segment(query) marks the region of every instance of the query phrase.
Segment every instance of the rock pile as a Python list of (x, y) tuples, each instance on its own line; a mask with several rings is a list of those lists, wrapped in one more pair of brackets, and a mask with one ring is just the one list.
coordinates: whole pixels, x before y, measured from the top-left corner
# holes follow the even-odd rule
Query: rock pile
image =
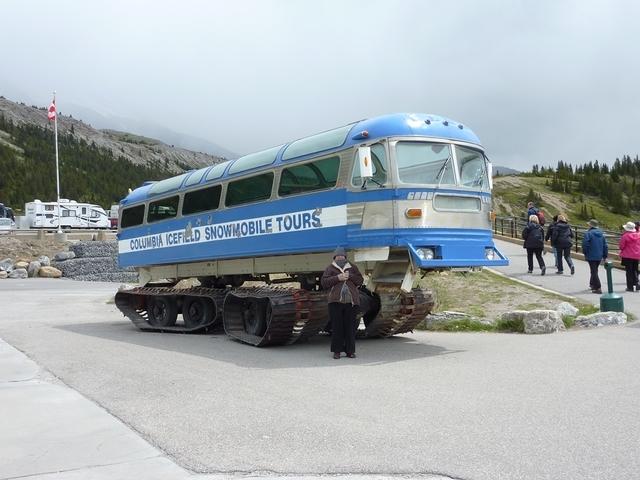
[(63, 276), (82, 281), (133, 282), (137, 282), (137, 274), (132, 267), (119, 268), (117, 257), (118, 250), (116, 241), (82, 241), (69, 246), (69, 251), (57, 254), (54, 259), (54, 266), (61, 271)]
[(117, 243), (113, 241), (82, 241), (69, 246), (69, 251), (60, 252), (55, 255), (53, 262), (46, 256), (41, 256), (35, 260), (20, 258), (15, 261), (9, 257), (0, 261), (0, 279), (8, 278), (15, 279), (21, 279), (35, 277), (58, 278), (64, 276), (75, 280), (88, 281), (124, 282), (135, 283), (138, 278), (133, 268), (119, 268), (117, 260)]
[(13, 279), (24, 279), (30, 277), (43, 277), (58, 278), (62, 276), (62, 272), (50, 266), (49, 258), (45, 256), (41, 256), (36, 260), (32, 261), (27, 259), (19, 259), (14, 262), (10, 257), (0, 261), (0, 279), (8, 278)]

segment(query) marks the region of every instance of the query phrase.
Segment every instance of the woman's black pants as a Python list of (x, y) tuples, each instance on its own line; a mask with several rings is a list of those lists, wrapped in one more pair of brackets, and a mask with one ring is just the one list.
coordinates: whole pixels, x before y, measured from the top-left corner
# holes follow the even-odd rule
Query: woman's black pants
[(355, 326), (356, 308), (350, 303), (340, 303), (334, 302), (328, 304), (329, 314), (332, 327), (331, 351), (335, 353), (345, 352), (346, 354), (355, 353), (355, 342), (356, 330)]
[(568, 266), (572, 268), (573, 264), (571, 257), (571, 246), (567, 247), (556, 247), (556, 264), (558, 271), (563, 272), (563, 256)]
[(622, 258), (622, 263), (625, 267), (627, 288), (629, 290), (634, 290), (638, 284), (638, 265), (639, 261), (636, 259)]
[(528, 270), (533, 272), (533, 255), (535, 254), (540, 268), (545, 267), (545, 263), (542, 256), (542, 248), (527, 248), (526, 250), (527, 252)]

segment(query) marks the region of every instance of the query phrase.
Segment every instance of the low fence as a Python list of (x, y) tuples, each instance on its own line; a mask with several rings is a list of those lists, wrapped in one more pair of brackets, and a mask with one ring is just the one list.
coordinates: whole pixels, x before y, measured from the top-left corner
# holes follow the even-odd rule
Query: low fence
[[(111, 230), (89, 229), (77, 230), (79, 229), (63, 229), (63, 233), (65, 234), (67, 240), (92, 240), (111, 241), (116, 239), (116, 231)], [(4, 235), (5, 236), (10, 235), (25, 240), (42, 240), (54, 238), (56, 232), (55, 230), (33, 229), (14, 229)]]
[[(494, 233), (505, 237), (521, 239), (523, 230), (528, 223), (524, 218), (510, 217), (496, 217), (494, 221)], [(621, 233), (605, 230), (603, 230), (608, 245), (609, 251), (612, 255), (618, 256)], [(574, 235), (573, 242), (574, 243), (573, 250), (578, 253), (582, 253), (582, 242), (585, 233), (589, 227), (575, 226), (571, 226)], [(544, 225), (545, 236), (550, 223)]]

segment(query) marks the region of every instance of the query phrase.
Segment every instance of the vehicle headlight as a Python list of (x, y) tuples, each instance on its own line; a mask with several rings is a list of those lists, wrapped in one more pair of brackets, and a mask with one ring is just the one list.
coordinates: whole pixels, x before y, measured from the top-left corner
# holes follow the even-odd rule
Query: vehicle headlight
[(485, 258), (488, 260), (494, 260), (495, 258), (495, 252), (493, 248), (485, 248)]
[(435, 253), (433, 249), (429, 248), (419, 248), (415, 250), (417, 255), (421, 260), (430, 260), (434, 259), (435, 255)]

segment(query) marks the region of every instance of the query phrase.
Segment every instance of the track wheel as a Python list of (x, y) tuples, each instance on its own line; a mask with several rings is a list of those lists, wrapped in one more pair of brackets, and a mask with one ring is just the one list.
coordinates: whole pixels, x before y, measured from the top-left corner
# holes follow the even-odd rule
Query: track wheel
[(242, 316), (245, 332), (249, 334), (261, 337), (265, 333), (267, 325), (267, 319), (270, 309), (269, 299), (247, 298), (245, 301), (244, 308), (242, 312)]
[(175, 297), (169, 296), (153, 296), (148, 299), (147, 306), (148, 320), (151, 325), (157, 327), (167, 327), (175, 325), (176, 321), (178, 308)]
[(210, 299), (203, 297), (195, 297), (187, 296), (184, 300), (182, 308), (182, 312), (184, 323), (187, 328), (195, 328), (210, 323), (213, 319), (215, 312), (214, 305)]

